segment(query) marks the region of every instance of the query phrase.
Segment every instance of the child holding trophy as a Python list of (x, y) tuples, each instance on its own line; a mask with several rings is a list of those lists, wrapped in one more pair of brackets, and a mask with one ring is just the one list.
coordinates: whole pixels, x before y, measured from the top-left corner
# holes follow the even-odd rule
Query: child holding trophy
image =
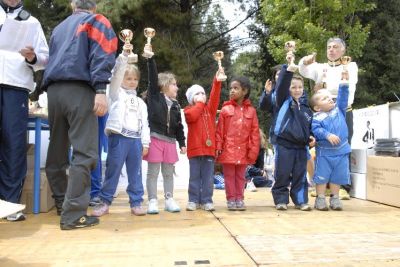
[(123, 30), (120, 35), (120, 38), (126, 41), (122, 52), (117, 59), (108, 90), (109, 116), (106, 123), (105, 132), (108, 136), (108, 150), (106, 170), (104, 183), (99, 194), (101, 203), (95, 206), (92, 212), (93, 216), (101, 216), (108, 213), (116, 190), (123, 165), (126, 164), (126, 168), (128, 180), (128, 185), (127, 190), (132, 214), (138, 216), (147, 214), (142, 205), (144, 191), (142, 181), (142, 156), (147, 155), (150, 141), (150, 132), (148, 124), (148, 118), (147, 107), (143, 100), (137, 96), (137, 90), (140, 73), (136, 65), (129, 63), (131, 61), (137, 61), (137, 55), (132, 53), (132, 46), (129, 42), (133, 33), (129, 30)]
[(155, 214), (159, 213), (157, 195), (157, 179), (161, 167), (161, 172), (163, 176), (165, 204), (165, 210), (169, 212), (179, 212), (180, 208), (173, 198), (173, 184), (174, 165), (178, 160), (178, 156), (176, 146), (176, 142), (178, 142), (182, 154), (186, 153), (185, 139), (181, 115), (180, 107), (176, 99), (178, 90), (176, 78), (174, 74), (165, 72), (158, 74), (155, 60), (154, 59), (151, 45), (147, 43), (144, 50), (143, 56), (148, 58), (148, 76), (149, 83), (147, 99), (151, 141), (148, 154), (144, 159), (148, 161), (147, 186), (148, 198), (149, 200), (147, 214)]
[(218, 105), (220, 100), (221, 81), (216, 78), (224, 75), (223, 67), (220, 66), (214, 78), (208, 103), (204, 88), (196, 84), (188, 88), (186, 92), (186, 96), (189, 104), (184, 110), (185, 117), (188, 127), (188, 148), (187, 152), (189, 160), (190, 170), (189, 186), (188, 191), (189, 201), (185, 210), (193, 211), (201, 207), (207, 211), (214, 211), (212, 196), (213, 196), (213, 178), (215, 150), (215, 123)]
[[(311, 207), (308, 204), (308, 186), (306, 174), (307, 154), (307, 147), (310, 141), (311, 129), (312, 112), (309, 107), (307, 97), (304, 93), (303, 84), (303, 79), (299, 76), (293, 74), (298, 69), (294, 62), (294, 41), (285, 43), (285, 47), (288, 52), (286, 57), (288, 64), (283, 65), (276, 84), (276, 101), (273, 107), (273, 124), (271, 127), (271, 141), (275, 146), (275, 182), (272, 188), (272, 194), (277, 210), (287, 210), (287, 206), (290, 196), (296, 208), (305, 211), (310, 211)], [(291, 185), (289, 193), (289, 185)]]
[(346, 123), (346, 110), (348, 103), (349, 93), (349, 74), (347, 68), (347, 64), (351, 59), (348, 57), (342, 60), (342, 64), (345, 63), (342, 73), (342, 78), (338, 88), (337, 102), (334, 102), (332, 94), (326, 89), (319, 90), (311, 97), (311, 106), (315, 111), (312, 122), (312, 130), (316, 138), (317, 145), (316, 148), (316, 162), (314, 178), (313, 179), (316, 184), (317, 197), (315, 201), (315, 209), (327, 212), (328, 208), (325, 198), (325, 194), (328, 183), (331, 191), (329, 206), (332, 210), (342, 210), (343, 206), (339, 198), (340, 185), (349, 184), (350, 180), (349, 165), (348, 157), (351, 150), (348, 140), (348, 131)]
[(246, 182), (245, 173), (247, 165), (255, 163), (259, 152), (260, 142), (259, 127), (256, 110), (252, 105), (249, 99), (250, 91), (251, 87), (249, 79), (245, 77), (234, 77), (230, 84), (230, 100), (224, 103), (218, 120), (216, 135), (216, 150), (217, 162), (222, 164), (225, 181), (225, 188), (228, 210), (245, 210), (244, 197), (244, 190)]

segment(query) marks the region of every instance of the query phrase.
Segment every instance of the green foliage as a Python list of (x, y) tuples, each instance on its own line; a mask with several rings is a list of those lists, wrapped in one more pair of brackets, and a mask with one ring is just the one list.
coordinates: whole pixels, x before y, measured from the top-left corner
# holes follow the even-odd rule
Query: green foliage
[(382, 104), (388, 102), (398, 101), (395, 94), (400, 98), (400, 75), (398, 75), (398, 71), (400, 59), (400, 23), (398, 19), (400, 16), (400, 6), (397, 0), (389, 0), (385, 1), (376, 1), (377, 7), (373, 12), (367, 13), (362, 16), (362, 23), (370, 23), (371, 27), (370, 35), (363, 52), (363, 56), (358, 62), (363, 70), (359, 75), (359, 81), (357, 87), (356, 102), (359, 107), (363, 107), (367, 105), (378, 104)]
[(286, 41), (291, 40), (295, 40), (297, 45), (297, 56), (303, 56), (317, 51), (317, 60), (322, 61), (326, 60), (326, 42), (328, 38), (338, 36), (347, 42), (347, 50), (348, 54), (355, 58), (360, 57), (369, 33), (369, 26), (361, 25), (358, 13), (368, 11), (374, 8), (374, 3), (368, 3), (364, 0), (351, 0), (345, 1), (334, 0), (330, 1), (308, 0), (309, 1), (299, 0), (288, 1), (282, 0), (264, 0), (262, 3), (262, 14), (269, 30), (270, 36), (268, 43), (268, 47), (275, 60), (279, 62), (284, 62), (286, 53), (283, 48)]

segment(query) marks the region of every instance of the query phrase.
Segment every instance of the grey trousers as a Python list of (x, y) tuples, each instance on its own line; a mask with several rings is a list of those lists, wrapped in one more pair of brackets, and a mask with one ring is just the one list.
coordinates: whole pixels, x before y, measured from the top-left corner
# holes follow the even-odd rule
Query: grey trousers
[[(50, 134), (50, 140), (47, 157), (46, 166), (46, 174), (57, 206), (62, 203), (61, 223), (70, 223), (86, 214), (90, 198), (90, 191), (91, 187), (90, 172), (96, 166), (98, 155), (98, 125), (97, 118), (93, 111), (95, 92), (90, 86), (82, 82), (73, 81), (69, 82), (59, 82), (51, 84), (48, 88), (48, 103)], [(69, 160), (69, 151), (71, 144), (73, 148), (73, 152), (71, 160)], [(66, 171), (69, 166), (69, 177), (67, 177)]]
[(161, 171), (163, 178), (164, 193), (164, 197), (167, 198), (173, 197), (173, 191), (174, 183), (173, 179), (174, 169), (174, 164), (168, 163), (150, 163), (149, 161), (148, 166), (146, 185), (147, 187), (148, 199), (157, 199), (157, 178), (160, 171), (160, 164), (161, 166)]

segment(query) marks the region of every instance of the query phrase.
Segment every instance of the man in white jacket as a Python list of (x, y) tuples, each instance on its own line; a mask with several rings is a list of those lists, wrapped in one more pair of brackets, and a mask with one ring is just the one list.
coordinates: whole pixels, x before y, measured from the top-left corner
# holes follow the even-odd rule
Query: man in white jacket
[[(40, 22), (29, 14), (23, 7), (21, 0), (0, 0), (0, 28), (8, 18), (30, 24), (30, 27), (34, 29), (33, 43), (27, 45), (19, 51), (12, 51), (0, 48), (0, 125), (1, 129), (0, 136), (0, 199), (14, 203), (19, 203), (22, 189), (27, 170), (26, 145), (26, 135), (28, 119), (28, 97), (35, 87), (33, 76), (33, 72), (44, 68), (48, 60), (48, 46)], [(26, 219), (21, 212), (6, 217), (11, 221), (17, 221)], [(7, 37), (11, 43), (15, 41), (12, 35)]]
[[(339, 85), (342, 75), (343, 69), (346, 67), (349, 75), (349, 91), (348, 104), (346, 114), (346, 122), (348, 129), (348, 140), (350, 144), (353, 133), (353, 121), (352, 106), (354, 99), (356, 89), (356, 85), (358, 81), (358, 67), (355, 62), (351, 62), (345, 66), (342, 56), (343, 57), (346, 51), (346, 44), (341, 38), (329, 38), (327, 42), (327, 55), (328, 63), (319, 63), (315, 62), (315, 54), (309, 55), (301, 59), (299, 63), (299, 71), (302, 76), (314, 80), (318, 88), (325, 88), (332, 94), (334, 99), (337, 99)], [(349, 199), (348, 195), (345, 191), (341, 190), (340, 195), (342, 199)], [(350, 186), (345, 186), (346, 191), (350, 190)]]

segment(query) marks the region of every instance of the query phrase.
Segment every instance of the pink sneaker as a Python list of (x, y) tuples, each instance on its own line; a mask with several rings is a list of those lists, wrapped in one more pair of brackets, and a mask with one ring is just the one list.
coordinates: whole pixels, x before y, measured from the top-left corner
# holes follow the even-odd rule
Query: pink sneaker
[(142, 216), (146, 214), (146, 210), (140, 205), (141, 206), (135, 206), (131, 208), (131, 213), (134, 215), (138, 216)]
[(104, 215), (109, 213), (109, 205), (108, 205), (105, 203), (101, 203), (97, 205), (93, 208), (91, 215), (96, 217), (100, 217)]

